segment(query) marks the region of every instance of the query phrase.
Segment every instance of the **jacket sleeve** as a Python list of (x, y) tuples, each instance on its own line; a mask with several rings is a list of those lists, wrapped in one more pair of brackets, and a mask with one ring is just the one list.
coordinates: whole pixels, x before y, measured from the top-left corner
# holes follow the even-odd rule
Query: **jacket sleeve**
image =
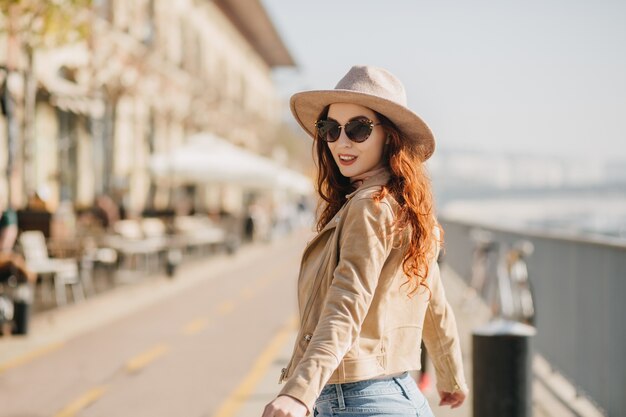
[[(423, 338), (426, 348), (435, 368), (438, 389), (450, 392), (461, 390), (468, 391), (463, 369), (461, 347), (454, 313), (446, 298), (444, 289), (441, 279), (439, 267), (437, 263), (437, 256), (435, 256), (429, 271), (430, 279), (428, 280), (431, 296), (424, 321)], [(438, 255), (438, 250), (435, 255)]]
[(301, 401), (311, 410), (321, 391), (356, 339), (371, 303), (382, 268), (392, 248), (393, 243), (392, 234), (393, 212), (390, 206), (383, 201), (377, 203), (370, 198), (362, 198), (352, 202), (351, 206), (345, 214), (345, 222), (341, 229), (339, 239), (340, 248), (338, 261), (319, 321), (303, 357), (281, 391), (279, 395), (289, 395)]

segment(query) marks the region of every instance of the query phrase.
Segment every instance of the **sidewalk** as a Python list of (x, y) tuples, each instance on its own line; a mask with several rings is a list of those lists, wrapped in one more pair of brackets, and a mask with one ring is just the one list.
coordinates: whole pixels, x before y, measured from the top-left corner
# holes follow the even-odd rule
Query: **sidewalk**
[[(66, 341), (78, 335), (116, 320), (198, 284), (199, 282), (214, 279), (220, 276), (221, 272), (230, 268), (233, 263), (242, 262), (259, 256), (266, 250), (267, 244), (251, 244), (241, 247), (235, 255), (220, 254), (207, 260), (187, 263), (180, 266), (175, 278), (169, 278), (164, 274), (148, 275), (128, 284), (120, 284), (116, 287), (80, 303), (74, 303), (37, 313), (31, 318), (28, 336), (11, 336), (0, 338), (0, 374), (6, 370), (20, 365), (46, 353), (61, 348)], [(286, 239), (299, 239), (297, 234)]]
[[(486, 305), (478, 300), (462, 308), (462, 299), (466, 285), (454, 271), (443, 265), (442, 274), (447, 297), (455, 313), (456, 318), (462, 344), (465, 372), (471, 390), (472, 378), (471, 355), (472, 329), (486, 323), (489, 318), (489, 311)], [(236, 412), (231, 415), (239, 417), (260, 417), (266, 404), (276, 396), (281, 386), (277, 383), (281, 370), (288, 362), (296, 335), (292, 328), (291, 333), (271, 363), (251, 394), (242, 399)], [(539, 382), (533, 381), (533, 417), (557, 417), (574, 416), (566, 408), (559, 404)], [(433, 377), (433, 388), (425, 394), (436, 417), (470, 417), (472, 413), (472, 397), (471, 393), (462, 407), (453, 410), (448, 407), (438, 407), (439, 398), (434, 387), (435, 382)], [(429, 364), (433, 376), (432, 365)]]
[[(242, 248), (235, 256), (218, 256), (205, 262), (183, 265), (174, 280), (168, 279), (165, 275), (149, 277), (132, 285), (123, 285), (84, 302), (40, 313), (33, 317), (28, 337), (11, 337), (0, 340), (0, 373), (63, 346), (64, 342), (79, 334), (115, 320), (143, 307), (156, 302), (195, 285), (200, 281), (213, 279), (235, 262), (243, 262), (261, 255), (266, 245), (251, 245)], [(281, 370), (289, 360), (295, 338), (295, 321), (293, 317), (285, 317), (285, 326), (259, 357), (251, 375), (243, 381), (224, 407), (210, 417), (260, 417), (265, 405), (275, 397), (281, 386), (277, 383)], [(461, 301), (466, 288), (464, 281), (453, 271), (444, 265), (441, 271), (448, 299), (455, 313), (462, 344), (466, 376), (471, 389), (472, 380), (471, 357), (471, 331), (488, 321), (489, 315), (487, 307), (478, 300), (463, 308)], [(582, 401), (569, 391), (567, 381), (559, 381), (546, 364), (535, 358), (533, 369), (536, 375), (544, 369), (543, 383), (533, 380), (533, 416), (538, 417), (565, 417), (577, 415), (592, 416), (598, 415), (592, 411), (575, 414), (568, 410), (552, 393), (559, 392), (561, 398), (568, 398), (567, 403), (570, 407)], [(455, 410), (438, 406), (438, 395), (433, 389), (425, 393), (434, 412), (437, 417), (471, 417), (471, 393), (463, 406)], [(288, 238), (299, 243), (302, 237), (296, 235)], [(550, 380), (551, 386), (547, 388), (546, 380)], [(584, 409), (585, 404), (579, 405), (578, 410)]]

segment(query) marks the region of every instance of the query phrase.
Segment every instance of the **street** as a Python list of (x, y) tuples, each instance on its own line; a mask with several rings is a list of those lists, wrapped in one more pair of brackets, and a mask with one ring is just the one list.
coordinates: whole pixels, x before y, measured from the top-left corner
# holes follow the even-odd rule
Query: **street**
[[(199, 261), (182, 267), (174, 280), (169, 282), (163, 277), (147, 277), (140, 290), (129, 291), (103, 310), (102, 304), (97, 311), (108, 311), (117, 307), (131, 311), (105, 324), (91, 326), (67, 340), (58, 341), (30, 359), (18, 358), (0, 367), (0, 415), (5, 417), (84, 416), (205, 416), (228, 415), (228, 400), (248, 375), (259, 355), (274, 338), (292, 324), (295, 307), (295, 287), (301, 254), (305, 241), (304, 233), (296, 234), (256, 248), (245, 248), (232, 258)], [(191, 282), (166, 296), (161, 296), (132, 311), (133, 302), (161, 290), (157, 289), (186, 281)], [(99, 319), (91, 308), (72, 305), (85, 323), (99, 323)], [(212, 265), (222, 262), (218, 272), (212, 271)], [(35, 324), (30, 338), (35, 338), (38, 328)]]
[[(136, 283), (123, 285), (84, 302), (41, 313), (34, 317), (29, 335), (0, 340), (0, 417), (143, 417), (177, 416), (194, 417), (259, 417), (265, 405), (274, 398), (281, 388), (277, 383), (280, 370), (289, 360), (296, 328), (296, 305), (295, 288), (302, 250), (311, 233), (300, 231), (272, 242), (245, 246), (233, 256), (222, 254), (184, 264), (172, 281), (163, 275), (146, 277)], [(471, 330), (488, 320), (488, 308), (480, 303), (472, 306), (471, 313), (461, 303), (466, 286), (455, 272), (445, 266), (442, 270), (447, 296), (455, 311), (462, 343), (466, 372), (471, 391)], [(533, 415), (540, 417), (574, 415), (553, 397), (543, 384), (535, 380), (533, 384)], [(437, 392), (432, 387), (425, 393), (437, 417), (470, 416), (472, 396), (457, 410), (437, 406)]]

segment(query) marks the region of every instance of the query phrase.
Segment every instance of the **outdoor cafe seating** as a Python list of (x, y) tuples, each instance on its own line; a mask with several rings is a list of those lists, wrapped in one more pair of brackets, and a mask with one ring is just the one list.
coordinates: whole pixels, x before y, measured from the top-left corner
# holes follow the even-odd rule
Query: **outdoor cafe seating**
[[(83, 279), (89, 280), (89, 278), (80, 277), (77, 259), (73, 258), (53, 258), (49, 257), (48, 250), (44, 234), (40, 231), (25, 231), (20, 234), (19, 241), (24, 258), (28, 269), (34, 273), (44, 282), (48, 282), (54, 291), (56, 304), (58, 306), (67, 304), (66, 290), (66, 286), (70, 286), (74, 301), (82, 301), (85, 297), (85, 290), (83, 284)], [(94, 286), (88, 280), (87, 286)]]

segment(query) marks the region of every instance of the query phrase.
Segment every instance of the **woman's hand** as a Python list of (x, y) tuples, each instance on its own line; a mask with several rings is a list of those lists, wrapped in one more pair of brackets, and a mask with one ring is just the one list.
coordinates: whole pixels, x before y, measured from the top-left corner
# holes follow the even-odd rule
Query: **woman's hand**
[(439, 395), (441, 399), (439, 405), (440, 406), (446, 405), (450, 405), (452, 409), (456, 408), (462, 405), (465, 399), (467, 394), (463, 391), (446, 392), (446, 391), (439, 390)]
[(303, 417), (307, 415), (308, 411), (306, 406), (300, 401), (292, 397), (284, 395), (280, 395), (271, 402), (266, 405), (262, 417)]

